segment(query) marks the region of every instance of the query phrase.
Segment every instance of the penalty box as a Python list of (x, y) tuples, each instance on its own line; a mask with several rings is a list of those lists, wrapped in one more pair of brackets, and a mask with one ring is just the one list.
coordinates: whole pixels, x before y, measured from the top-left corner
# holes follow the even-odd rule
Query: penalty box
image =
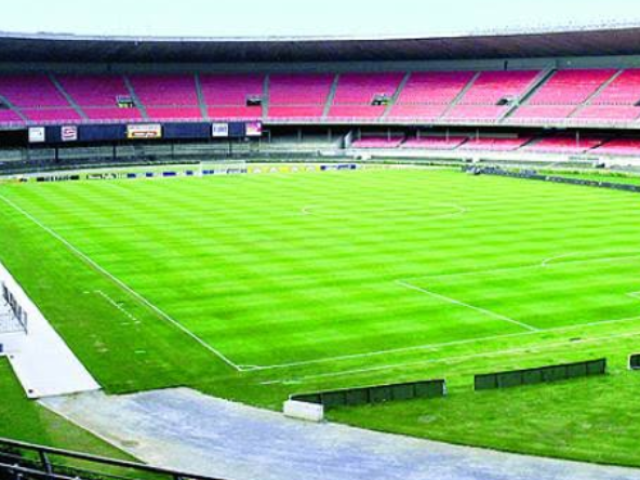
[(640, 281), (637, 274), (640, 269), (640, 253), (629, 256), (609, 256), (585, 258), (569, 255), (548, 260), (538, 265), (421, 277), (397, 281), (399, 285), (443, 303), (460, 315), (460, 309), (487, 321), (502, 322), (526, 330), (537, 331), (575, 325), (620, 321), (640, 317)]

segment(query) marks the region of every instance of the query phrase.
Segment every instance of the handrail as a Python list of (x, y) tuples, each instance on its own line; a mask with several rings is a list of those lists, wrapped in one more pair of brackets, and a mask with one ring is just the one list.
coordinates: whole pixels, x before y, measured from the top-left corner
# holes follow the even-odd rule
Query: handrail
[[(0, 448), (6, 447), (39, 454), (42, 459), (42, 455), (53, 455), (69, 459), (79, 460), (99, 465), (129, 469), (136, 470), (141, 472), (169, 476), (175, 479), (206, 480), (223, 480), (219, 478), (181, 472), (177, 471), (124, 460), (117, 460), (85, 453), (32, 444), (24, 442), (2, 438), (0, 438)], [(7, 466), (0, 464), (0, 469)], [(101, 474), (97, 470), (94, 474)]]

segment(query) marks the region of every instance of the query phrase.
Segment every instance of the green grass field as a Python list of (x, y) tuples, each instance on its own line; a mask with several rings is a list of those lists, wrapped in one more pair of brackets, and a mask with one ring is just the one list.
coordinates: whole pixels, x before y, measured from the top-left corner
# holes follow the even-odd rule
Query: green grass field
[[(635, 447), (640, 425), (635, 419), (640, 377), (625, 370), (626, 355), (640, 350), (640, 196), (622, 192), (494, 177), (474, 177), (450, 170), (369, 171), (344, 173), (257, 175), (219, 178), (0, 185), (0, 257), (107, 391), (121, 393), (183, 385), (217, 396), (277, 410), (291, 392), (447, 377), (451, 395), (445, 399), (334, 411), (331, 418), (356, 425), (448, 441), (567, 458), (640, 466), (640, 451)], [(471, 391), (472, 374), (602, 357), (611, 358), (611, 374), (604, 378), (510, 391), (476, 394)]]

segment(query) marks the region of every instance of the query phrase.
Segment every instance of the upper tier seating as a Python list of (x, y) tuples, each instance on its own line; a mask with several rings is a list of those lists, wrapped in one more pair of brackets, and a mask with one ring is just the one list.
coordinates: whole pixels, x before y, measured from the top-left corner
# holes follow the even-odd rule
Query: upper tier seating
[(89, 119), (102, 121), (107, 120), (138, 120), (142, 118), (140, 110), (136, 108), (118, 108), (117, 103), (118, 97), (130, 97), (130, 93), (122, 76), (92, 76), (66, 75), (56, 77), (63, 88), (80, 107)]
[(371, 119), (380, 118), (386, 110), (386, 106), (373, 106), (374, 99), (378, 96), (384, 96), (390, 99), (394, 96), (400, 85), (404, 76), (404, 73), (388, 73), (354, 74), (348, 73), (340, 75), (333, 104), (329, 113), (330, 117), (336, 119), (364, 118)]
[(598, 70), (593, 69), (589, 70), (565, 70), (556, 72), (533, 96), (528, 103), (534, 105), (578, 105), (582, 104), (586, 101), (601, 87), (618, 72), (612, 69), (602, 69)]
[(129, 77), (132, 86), (141, 103), (146, 107), (196, 106), (199, 104), (197, 95), (195, 79), (194, 75), (136, 75)]
[(531, 141), (531, 137), (528, 137), (516, 137), (512, 138), (506, 137), (480, 137), (472, 138), (467, 142), (461, 146), (460, 150), (471, 151), (486, 151), (505, 152), (518, 150)]
[(638, 156), (640, 156), (640, 139), (620, 139), (612, 140), (595, 149), (594, 153), (598, 154), (609, 155)]
[(636, 105), (640, 102), (640, 69), (631, 69), (623, 72), (593, 98), (589, 105), (577, 112), (574, 116), (575, 118), (595, 123), (600, 121), (627, 122), (637, 120), (640, 116), (640, 107)]
[(510, 119), (509, 123), (528, 121), (542, 122), (564, 120), (579, 114), (581, 106), (593, 96), (613, 78), (617, 71), (612, 69), (582, 69), (580, 70), (565, 70), (556, 72), (529, 100), (527, 104), (520, 107)]
[(69, 103), (63, 95), (46, 75), (23, 75), (21, 76), (0, 76), (0, 96), (4, 97), (16, 107), (33, 108), (61, 107), (66, 108), (70, 107)]
[(525, 95), (539, 75), (540, 71), (491, 71), (481, 73), (462, 97), (458, 103), (447, 115), (446, 119), (486, 121), (494, 121), (502, 118), (512, 108), (509, 102), (518, 101)]
[(160, 75), (156, 76), (142, 75), (137, 75), (129, 77), (134, 91), (141, 103), (145, 108), (150, 119), (155, 120), (201, 120), (202, 116), (199, 105), (196, 87), (195, 76), (191, 75)]
[(262, 118), (263, 111), (261, 106), (247, 106), (247, 100), (251, 98), (264, 98), (265, 75), (200, 75), (200, 82), (203, 99), (208, 108), (208, 114), (211, 119), (256, 120)]
[(320, 119), (323, 115), (331, 90), (334, 80), (334, 75), (274, 75), (270, 76), (269, 89), (269, 118), (299, 118)]
[(411, 74), (408, 81), (402, 90), (396, 103), (389, 114), (389, 119), (404, 120), (414, 119), (431, 121), (439, 119), (446, 111), (448, 107), (461, 93), (475, 75), (473, 72), (417, 72)]
[(19, 115), (13, 111), (4, 109), (0, 109), (0, 123), (11, 124), (20, 124), (24, 123)]
[(271, 75), (269, 83), (269, 101), (270, 105), (326, 105), (332, 86), (335, 76), (326, 74), (308, 75), (298, 74), (300, 75)]
[(539, 71), (490, 71), (481, 73), (460, 101), (460, 104), (467, 105), (497, 105), (500, 100), (507, 99), (519, 99), (526, 93), (540, 73)]

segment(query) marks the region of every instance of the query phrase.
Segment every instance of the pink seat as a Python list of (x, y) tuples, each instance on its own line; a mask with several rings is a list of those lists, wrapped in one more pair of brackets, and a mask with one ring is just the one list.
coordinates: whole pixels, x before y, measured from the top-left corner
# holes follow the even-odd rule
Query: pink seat
[(490, 71), (486, 72), (482, 72), (470, 88), (461, 99), (460, 103), (464, 105), (497, 105), (500, 100), (506, 98), (515, 99), (519, 99), (526, 93), (540, 73), (539, 71)]
[(333, 105), (328, 116), (334, 119), (375, 119), (380, 118), (384, 113), (387, 107), (383, 106), (356, 105)]
[(22, 112), (30, 121), (34, 122), (49, 123), (80, 122), (82, 119), (78, 113), (72, 108), (55, 108), (51, 109), (23, 109)]
[(135, 75), (129, 77), (130, 81), (137, 96), (145, 107), (153, 107), (162, 106), (166, 107), (175, 106), (199, 106), (194, 75)]
[(528, 104), (535, 105), (578, 105), (583, 103), (618, 72), (612, 69), (583, 69), (581, 70), (564, 70), (556, 72), (534, 95), (530, 100)]
[(146, 109), (148, 116), (151, 120), (168, 120), (172, 119), (181, 120), (185, 119), (188, 120), (202, 120), (202, 115), (199, 107), (147, 107)]
[(398, 136), (398, 137), (377, 136), (375, 137), (365, 137), (361, 139), (354, 141), (352, 145), (353, 148), (398, 148), (401, 144), (405, 137)]
[(428, 104), (447, 105), (453, 102), (475, 75), (473, 72), (417, 72), (411, 74), (410, 78), (399, 96), (397, 104), (402, 106), (410, 104)]
[(258, 97), (262, 98), (264, 95), (264, 85), (265, 77), (262, 75), (245, 75), (200, 75), (200, 83), (205, 103), (210, 107), (215, 106), (225, 106), (246, 107), (247, 99), (251, 97)]
[(469, 105), (461, 104), (454, 107), (444, 118), (453, 119), (475, 121), (494, 121), (499, 119), (507, 113), (510, 107), (506, 106), (480, 105)]
[(47, 76), (43, 75), (23, 75), (17, 76), (14, 75), (10, 76), (0, 76), (0, 94), (12, 103), (15, 107), (28, 108), (55, 107), (66, 108), (70, 107), (69, 103)]
[(320, 120), (323, 116), (325, 105), (310, 105), (306, 106), (269, 106), (269, 117), (281, 119), (290, 118), (302, 118), (316, 120)]
[(124, 81), (124, 77), (118, 76), (67, 75), (56, 77), (64, 89), (73, 99), (76, 103), (82, 107), (117, 107), (117, 97), (130, 97), (130, 93)]
[(482, 137), (478, 138), (472, 138), (466, 143), (460, 147), (460, 150), (469, 151), (488, 151), (505, 152), (518, 150), (530, 141), (532, 137), (517, 137), (513, 138), (503, 137)]
[(226, 120), (258, 120), (262, 118), (262, 107), (230, 106), (225, 107), (209, 107), (208, 114), (211, 119)]
[(429, 137), (413, 138), (406, 141), (402, 146), (402, 148), (414, 149), (437, 150), (454, 150), (459, 147), (465, 142), (467, 141), (468, 137), (464, 136), (452, 136), (448, 137), (440, 136)]
[(401, 119), (408, 120), (412, 119), (419, 120), (435, 120), (441, 117), (448, 107), (446, 104), (399, 104), (394, 106), (388, 118), (391, 119)]
[(640, 139), (615, 139), (604, 144), (594, 150), (594, 153), (608, 155), (638, 156), (640, 156)]
[(528, 145), (523, 149), (530, 152), (547, 153), (578, 154), (584, 153), (602, 144), (603, 138), (587, 137), (580, 138), (568, 137), (554, 137), (544, 138)]

